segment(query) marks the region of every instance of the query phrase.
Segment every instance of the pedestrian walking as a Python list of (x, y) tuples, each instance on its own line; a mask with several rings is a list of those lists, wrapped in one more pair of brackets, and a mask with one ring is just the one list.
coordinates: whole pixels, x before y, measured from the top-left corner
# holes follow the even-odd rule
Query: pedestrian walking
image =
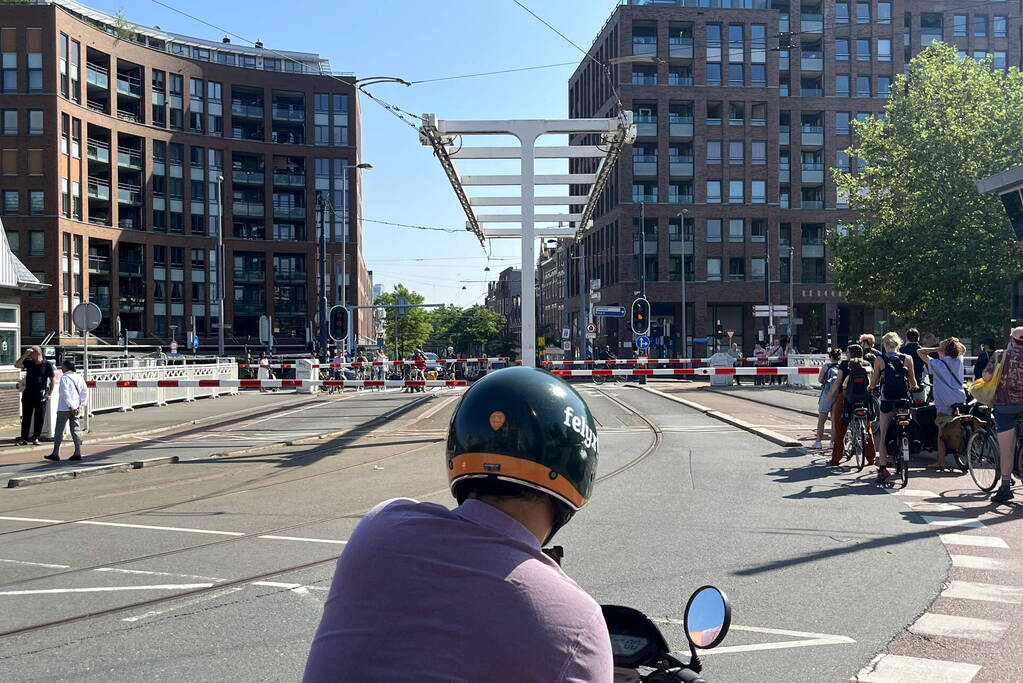
[[(815, 450), (822, 448), (823, 432), (825, 423), (828, 419), (835, 402), (835, 398), (832, 394), (832, 389), (839, 374), (839, 367), (842, 354), (841, 349), (834, 349), (829, 352), (829, 361), (822, 367), (817, 380), (821, 385), (821, 389), (818, 402), (818, 418), (815, 443), (810, 447)], [(831, 431), (834, 432), (834, 424)]]
[[(266, 352), (262, 352), (260, 356), (258, 364), (257, 379), (262, 381), (272, 379), (271, 364)], [(260, 392), (265, 393), (266, 389), (261, 383), (260, 388)]]
[(45, 406), (54, 388), (54, 369), (52, 363), (45, 359), (40, 346), (31, 346), (15, 363), (15, 367), (25, 371), (25, 378), (18, 383), (22, 392), (21, 399), (22, 409), (21, 436), (15, 443), (19, 445), (29, 445), (31, 429), (31, 443), (38, 446), (42, 430)]
[[(770, 366), (777, 367), (784, 366), (786, 361), (778, 360), (785, 355), (785, 339), (781, 340), (775, 339), (772, 346), (768, 351), (768, 356), (776, 360), (769, 361)], [(782, 377), (778, 375), (771, 375), (768, 382), (772, 385), (784, 383)]]
[(85, 382), (77, 372), (75, 364), (70, 360), (64, 360), (62, 364), (63, 373), (60, 379), (58, 391), (57, 417), (55, 427), (53, 449), (51, 453), (45, 456), (46, 460), (60, 461), (59, 453), (65, 429), (69, 425), (71, 437), (74, 445), (74, 453), (68, 460), (76, 461), (82, 459), (81, 449), (82, 441), (79, 426), (79, 418), (87, 408), (88, 396), (88, 390)]
[[(755, 342), (753, 353), (755, 367), (762, 367), (768, 364), (767, 359), (768, 353), (761, 342)], [(754, 385), (758, 386), (764, 383), (762, 375), (754, 375)]]
[[(373, 380), (385, 380), (387, 371), (387, 355), (384, 350), (381, 348), (377, 350), (374, 360), (377, 364), (373, 366)], [(379, 388), (383, 391), (383, 386)]]

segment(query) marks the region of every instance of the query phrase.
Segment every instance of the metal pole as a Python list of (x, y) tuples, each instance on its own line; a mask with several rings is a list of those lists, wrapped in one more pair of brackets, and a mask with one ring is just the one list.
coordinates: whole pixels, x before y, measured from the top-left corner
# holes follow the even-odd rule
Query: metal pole
[(526, 291), (527, 286), (532, 290), (535, 286), (535, 250), (536, 246), (535, 227), (534, 147), (541, 130), (536, 130), (518, 135), (521, 148), (521, 269), (521, 330), (520, 353), (523, 366), (536, 367), (536, 332), (535, 327), (536, 303), (534, 291)]
[[(87, 329), (84, 336), (83, 351), (83, 368), (84, 380), (88, 383), (89, 373), (89, 367), (88, 344), (90, 332)], [(88, 404), (86, 404), (84, 412), (83, 429), (85, 432), (89, 432), (90, 421), (89, 416), (90, 409)]]
[[(341, 270), (339, 278), (339, 292), (340, 305), (347, 306), (346, 286), (347, 272), (347, 264), (346, 260), (348, 232), (348, 173), (349, 165), (343, 166), (342, 200)], [(354, 312), (349, 308), (348, 329), (346, 330), (345, 351), (350, 354), (354, 354), (354, 348), (352, 343), (355, 319)]]
[(769, 256), (770, 252), (769, 245), (770, 241), (769, 236), (769, 228), (765, 228), (765, 297), (768, 310), (768, 328), (765, 343), (766, 348), (770, 348), (771, 342), (771, 330), (774, 326), (773, 309), (771, 305), (770, 274), (770, 263)]
[(794, 257), (794, 248), (790, 244), (789, 251), (790, 258), (789, 263), (789, 286), (789, 313), (788, 334), (790, 343), (793, 343), (793, 336), (795, 327), (794, 320), (795, 316), (794, 303), (794, 284), (792, 276), (792, 265)]
[(688, 344), (687, 321), (687, 300), (686, 287), (687, 271), (686, 267), (687, 261), (687, 257), (685, 253), (685, 222), (683, 218), (682, 228), (683, 232), (683, 266), (681, 296), (681, 301), (682, 311), (681, 315), (682, 337), (682, 357), (688, 358)]
[(225, 278), (224, 268), (226, 259), (224, 254), (223, 231), (223, 213), (224, 209), (223, 190), (224, 177), (220, 175), (217, 179), (218, 193), (217, 240), (217, 284), (218, 338), (218, 356), (225, 356), (224, 328), (225, 322), (224, 308)]
[(326, 235), (325, 202), (321, 193), (317, 198), (320, 228), (319, 251), (319, 326), (318, 334), (319, 352), (321, 360), (326, 357), (327, 339), (327, 311), (326, 288)]
[(641, 258), (640, 265), (640, 296), (646, 299), (646, 292), (645, 241), (645, 201), (641, 203), (640, 249)]
[(579, 262), (579, 359), (583, 360), (587, 359), (586, 351), (587, 347), (585, 333), (586, 328), (585, 311), (585, 252), (581, 239), (578, 243), (578, 251), (577, 258)]

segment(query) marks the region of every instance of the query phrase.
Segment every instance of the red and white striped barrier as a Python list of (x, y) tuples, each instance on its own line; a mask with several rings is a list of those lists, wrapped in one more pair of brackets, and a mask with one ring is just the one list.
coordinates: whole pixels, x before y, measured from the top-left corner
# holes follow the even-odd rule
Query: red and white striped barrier
[[(291, 388), (325, 386), (358, 387), (439, 387), (466, 386), (466, 380), (307, 380), (285, 379), (266, 380), (250, 379), (228, 380), (202, 379), (141, 379), (137, 380), (112, 380), (86, 381), (88, 388), (165, 388), (188, 387), (255, 388)], [(16, 382), (0, 382), (0, 389), (16, 389)]]
[(570, 370), (551, 370), (552, 374), (560, 376), (605, 376), (612, 375), (635, 376), (710, 375), (816, 375), (820, 372), (819, 368), (811, 366), (800, 366), (798, 367), (725, 367), (703, 368), (676, 368), (672, 369), (648, 368), (614, 369)]
[[(392, 365), (415, 365), (415, 360), (389, 360), (387, 361), (349, 362), (341, 363), (313, 363), (312, 368), (331, 367), (362, 367)], [(436, 363), (482, 362), (506, 361), (521, 364), (520, 360), (513, 361), (507, 357), (482, 357), (480, 358), (463, 358), (427, 360), (427, 364)], [(293, 369), (299, 366), (295, 364), (281, 363), (268, 366), (274, 369)], [(259, 364), (240, 363), (239, 368), (260, 368)]]
[[(704, 364), (708, 362), (708, 358), (650, 358), (639, 357), (639, 358), (607, 360), (576, 360), (554, 361), (543, 361), (542, 364), (546, 366), (571, 365), (609, 365), (650, 364)], [(736, 358), (740, 362), (754, 362), (758, 360), (775, 361), (786, 361), (788, 357), (769, 357), (765, 359), (759, 359), (752, 357)]]

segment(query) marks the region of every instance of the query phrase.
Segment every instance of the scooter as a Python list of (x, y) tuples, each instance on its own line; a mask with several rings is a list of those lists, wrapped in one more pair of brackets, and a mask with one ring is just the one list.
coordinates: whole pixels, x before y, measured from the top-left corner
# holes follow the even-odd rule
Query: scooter
[(665, 683), (670, 682), (707, 683), (701, 675), (703, 666), (696, 649), (713, 649), (723, 641), (730, 627), (731, 609), (728, 598), (720, 589), (709, 585), (700, 588), (689, 598), (684, 615), (684, 627), (690, 650), (689, 656), (673, 654), (660, 631), (646, 615), (633, 608), (611, 605), (602, 605), (602, 610), (609, 629), (612, 647), (616, 683)]

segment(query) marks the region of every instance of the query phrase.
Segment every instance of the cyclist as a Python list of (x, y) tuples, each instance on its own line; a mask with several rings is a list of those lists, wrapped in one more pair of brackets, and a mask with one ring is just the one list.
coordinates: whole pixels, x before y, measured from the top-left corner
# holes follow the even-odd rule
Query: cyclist
[(459, 357), (452, 346), (448, 346), (442, 359), (448, 360), (449, 362), (444, 363), (442, 368), (445, 378), (450, 379), (456, 379), (459, 363), (453, 362)]
[(876, 343), (875, 336), (869, 333), (864, 333), (860, 335), (858, 342), (862, 349), (863, 359), (872, 366), (877, 358), (879, 358), (881, 354), (874, 348)]
[(861, 346), (853, 344), (846, 348), (847, 359), (839, 364), (837, 376), (832, 386), (831, 395), (834, 400), (832, 419), (833, 424), (831, 465), (839, 465), (844, 454), (844, 439), (853, 410), (858, 404), (869, 407), (868, 417), (867, 440), (864, 456), (866, 462), (871, 465), (874, 460), (873, 440), (869, 423), (876, 417), (873, 413), (873, 402), (868, 390), (870, 366), (862, 359), (863, 351)]
[(610, 345), (606, 345), (599, 351), (598, 356), (599, 360), (605, 361), (612, 360), (617, 360), (616, 356), (611, 350)]
[[(425, 372), (427, 367), (427, 357), (421, 348), (417, 348), (413, 356), (413, 362), (414, 370), (413, 379), (418, 380), (426, 380)], [(413, 391), (418, 392), (425, 392), (425, 387), (413, 387)]]
[(993, 412), (1000, 454), (1001, 483), (998, 490), (993, 494), (991, 501), (995, 503), (1003, 503), (1013, 499), (1012, 478), (1017, 420), (1023, 412), (1023, 326), (1012, 329), (1008, 346), (1004, 351), (995, 352), (983, 372), (984, 379), (990, 381), (998, 364), (1002, 363), (1002, 374), (996, 390)]
[[(818, 377), (818, 381), (821, 385), (821, 389), (818, 402), (818, 418), (816, 434), (816, 439), (811, 448), (817, 450), (822, 449), (822, 444), (824, 425), (832, 409), (835, 400), (831, 395), (831, 389), (837, 377), (842, 353), (840, 349), (834, 349), (828, 353), (829, 361), (823, 365)], [(832, 427), (834, 432), (834, 423)]]
[(913, 400), (922, 402), (926, 400), (925, 371), (927, 367), (927, 361), (919, 361), (917, 352), (922, 348), (919, 342), (920, 338), (920, 332), (915, 328), (909, 328), (906, 333), (906, 343), (899, 348), (899, 352), (910, 356), (914, 361), (914, 371), (918, 389), (912, 396)]
[[(954, 405), (966, 403), (966, 394), (963, 387), (964, 377), (964, 367), (962, 358), (965, 348), (956, 337), (949, 337), (936, 347), (925, 348), (920, 346), (916, 351), (921, 367), (926, 365), (930, 373), (934, 377), (933, 394), (936, 410), (935, 425), (938, 431), (936, 468), (940, 470), (946, 469), (945, 456), (948, 445), (959, 451), (962, 447), (961, 429), (957, 426), (946, 437), (944, 428), (955, 418)], [(931, 358), (929, 354), (937, 352), (938, 358)]]
[(984, 370), (987, 366), (994, 349), (994, 340), (990, 338), (986, 338), (981, 341), (981, 350), (976, 359), (973, 370), (974, 375), (974, 379), (981, 379)]
[(881, 394), (880, 407), (880, 422), (878, 438), (878, 472), (876, 483), (882, 484), (892, 475), (887, 468), (888, 457), (886, 439), (888, 426), (895, 408), (896, 402), (910, 399), (910, 392), (918, 389), (916, 382), (913, 359), (896, 351), (903, 343), (897, 332), (889, 332), (882, 337), (883, 354), (875, 360), (869, 390), (874, 391), (880, 385)]
[(306, 666), (304, 681), (379, 681), (402, 680), (515, 682), (522, 681), (611, 681), (614, 675), (610, 639), (600, 607), (540, 549), (588, 501), (597, 467), (598, 443), (594, 420), (583, 399), (568, 384), (544, 371), (521, 367), (490, 374), (472, 385), (459, 403), (450, 422), (446, 453), (449, 484), (458, 508), (400, 498), (382, 502), (361, 519), (338, 561), (333, 581)]

